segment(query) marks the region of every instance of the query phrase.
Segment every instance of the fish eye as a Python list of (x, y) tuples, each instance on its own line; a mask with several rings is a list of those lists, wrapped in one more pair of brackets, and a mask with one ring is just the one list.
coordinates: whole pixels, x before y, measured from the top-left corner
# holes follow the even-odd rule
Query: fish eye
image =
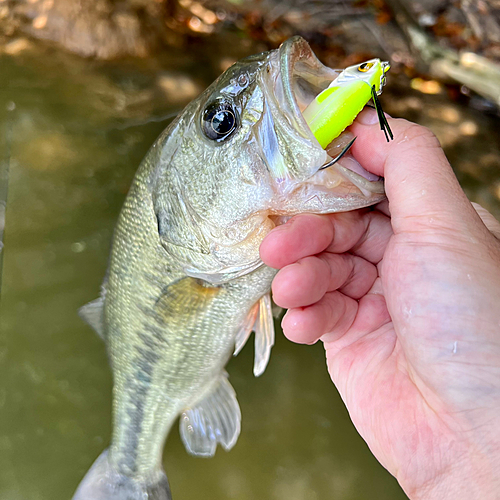
[(371, 68), (373, 67), (374, 63), (370, 62), (365, 62), (367, 63), (364, 63), (359, 66), (358, 67), (358, 71), (362, 72), (366, 72)]
[(202, 116), (202, 129), (207, 138), (220, 142), (224, 140), (232, 134), (237, 127), (238, 123), (238, 114), (230, 102), (224, 101), (215, 101), (206, 108)]

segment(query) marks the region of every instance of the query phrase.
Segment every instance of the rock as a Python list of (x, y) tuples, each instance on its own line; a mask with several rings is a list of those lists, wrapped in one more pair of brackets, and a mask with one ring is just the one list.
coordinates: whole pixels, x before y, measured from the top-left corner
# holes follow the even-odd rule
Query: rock
[(16, 55), (27, 50), (31, 48), (32, 46), (31, 42), (25, 38), (17, 38), (7, 43), (3, 48), (3, 52), (8, 55)]
[(186, 75), (181, 73), (169, 72), (164, 72), (157, 78), (157, 83), (160, 88), (166, 95), (168, 100), (171, 102), (187, 103), (199, 94), (202, 90), (199, 85)]
[(144, 57), (149, 53), (156, 43), (153, 36), (143, 29), (138, 12), (130, 5), (126, 3), (118, 5), (108, 0), (87, 0), (83, 2), (76, 2), (65, 0), (21, 0), (13, 4), (9, 11), (10, 23), (16, 23), (19, 29), (25, 33), (36, 38), (49, 40), (57, 43), (69, 50), (83, 56), (104, 59), (110, 59), (127, 56)]

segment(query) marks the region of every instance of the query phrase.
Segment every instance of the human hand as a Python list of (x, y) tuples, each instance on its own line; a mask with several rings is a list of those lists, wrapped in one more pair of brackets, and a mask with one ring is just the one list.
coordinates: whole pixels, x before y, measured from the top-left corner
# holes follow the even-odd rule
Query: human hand
[(500, 499), (500, 240), (500, 224), (487, 211), (468, 202), (436, 138), (427, 129), (400, 119), (388, 119), (395, 136), (393, 143), (382, 142), (375, 111), (364, 110), (351, 128), (357, 139), (352, 149), (355, 157), (369, 171), (384, 176), (388, 201), (375, 208), (324, 216), (300, 215), (271, 231), (261, 246), (261, 257), (267, 265), (280, 269), (273, 283), (273, 301), (288, 310), (282, 322), (285, 336), (298, 343), (313, 343), (320, 339), (324, 344), (329, 372), (349, 411), (353, 423), (379, 461), (395, 476), (411, 499)]

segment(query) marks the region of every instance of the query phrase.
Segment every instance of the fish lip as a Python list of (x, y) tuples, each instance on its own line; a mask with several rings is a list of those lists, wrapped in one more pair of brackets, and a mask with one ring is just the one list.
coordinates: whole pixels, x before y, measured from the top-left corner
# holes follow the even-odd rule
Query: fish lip
[(301, 134), (309, 139), (314, 143), (321, 147), (308, 125), (302, 114), (297, 98), (294, 86), (294, 82), (298, 72), (297, 67), (298, 63), (303, 62), (318, 74), (324, 76), (326, 81), (331, 82), (339, 75), (339, 72), (326, 66), (321, 63), (314, 53), (306, 40), (299, 36), (294, 36), (283, 42), (279, 48), (280, 72), (284, 92), (285, 108), (290, 111), (289, 118), (293, 121), (293, 125)]
[(369, 180), (352, 170), (340, 164), (336, 164), (328, 168), (334, 168), (345, 178), (349, 180), (357, 187), (361, 190), (365, 190), (373, 195), (385, 195), (384, 179), (381, 177), (377, 180)]

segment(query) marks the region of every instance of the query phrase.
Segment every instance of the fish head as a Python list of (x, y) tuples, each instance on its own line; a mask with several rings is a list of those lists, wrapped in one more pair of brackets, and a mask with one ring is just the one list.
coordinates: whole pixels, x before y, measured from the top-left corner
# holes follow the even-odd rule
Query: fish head
[(153, 203), (161, 245), (188, 275), (219, 285), (250, 272), (262, 265), (259, 255), (259, 246), (266, 234), (277, 224), (296, 214), (307, 212), (321, 214), (352, 210), (371, 205), (383, 199), (383, 182), (361, 175), (339, 162), (327, 168), (321, 168), (330, 158), (327, 150), (321, 148), (301, 113), (318, 94), (329, 86), (342, 72), (323, 66), (304, 39), (295, 37), (285, 42), (279, 49), (246, 58), (234, 64), (183, 111), (155, 143), (150, 154), (154, 165), (150, 181)]

